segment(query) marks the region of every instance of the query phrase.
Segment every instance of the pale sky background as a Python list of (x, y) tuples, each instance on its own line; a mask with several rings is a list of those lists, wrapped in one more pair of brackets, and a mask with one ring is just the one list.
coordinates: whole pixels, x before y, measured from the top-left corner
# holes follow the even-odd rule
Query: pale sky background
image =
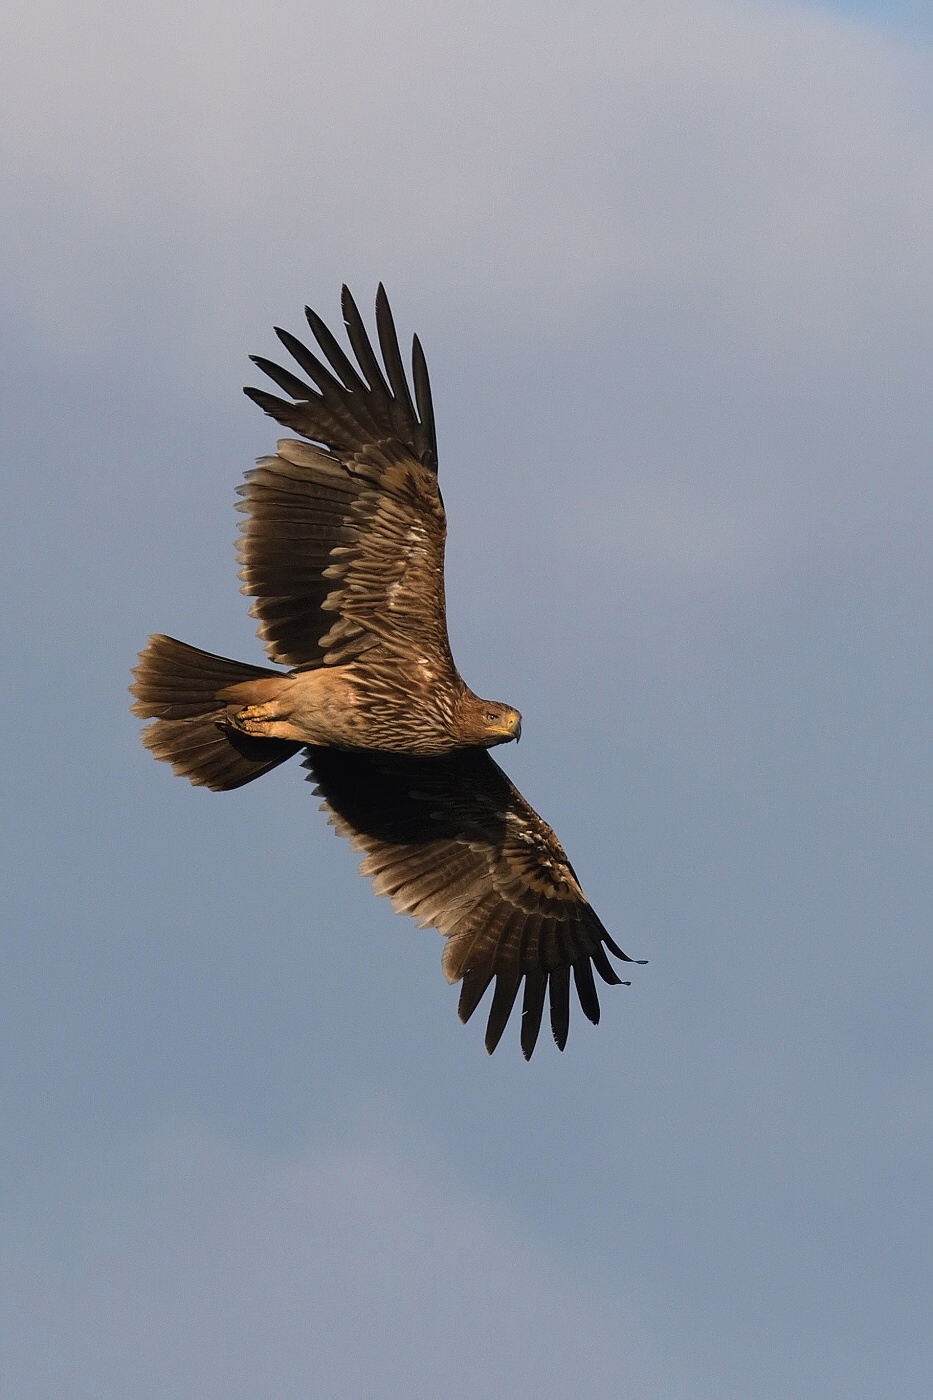
[[(6, 2), (0, 51), (2, 530), (4, 681), (0, 1393), (11, 1400), (276, 1400), (501, 1396), (524, 1400), (927, 1400), (933, 1371), (931, 933), (933, 11), (924, 3), (783, 4), (732, 0), (571, 0), (86, 4)], [(432, 370), (450, 534), (448, 585), (453, 650), (469, 683), (522, 709), (526, 738), (502, 762), (559, 833), (597, 910), (625, 949), (649, 960), (629, 988), (606, 990), (598, 1029), (576, 1014), (563, 1057), (545, 1037), (526, 1066), (512, 1025), (492, 1060), (440, 975), (440, 941), (375, 900), (293, 764), (227, 797), (193, 790), (144, 753), (125, 693), (135, 653), (153, 629), (244, 659), (262, 659), (233, 569), (234, 487), (276, 430), (240, 393), (278, 323), (300, 333), (305, 300), (337, 326), (344, 279), (367, 310), (383, 278), (404, 337), (418, 329)]]

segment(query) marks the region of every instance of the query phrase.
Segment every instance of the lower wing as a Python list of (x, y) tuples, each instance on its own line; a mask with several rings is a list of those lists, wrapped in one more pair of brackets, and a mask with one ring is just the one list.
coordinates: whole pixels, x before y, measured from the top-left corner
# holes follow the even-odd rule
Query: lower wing
[(435, 926), (446, 938), (443, 967), (450, 982), (463, 981), (458, 1014), (466, 1023), (491, 983), (495, 981), (484, 1044), (491, 1054), (497, 1046), (524, 980), (521, 1032), (522, 1052), (529, 1059), (536, 1043), (547, 998), (554, 1040), (562, 1051), (569, 1029), (571, 973), (583, 1013), (595, 1025), (601, 1013), (592, 969), (608, 984), (622, 983), (606, 952), (626, 962), (634, 962), (617, 946), (585, 898), (573, 870), (553, 831), (522, 797), (485, 749), (467, 749), (438, 759), (309, 747), (304, 761), (337, 831), (366, 854), (359, 871), (372, 879), (375, 893), (387, 895), (396, 911), (410, 914), (423, 926)]

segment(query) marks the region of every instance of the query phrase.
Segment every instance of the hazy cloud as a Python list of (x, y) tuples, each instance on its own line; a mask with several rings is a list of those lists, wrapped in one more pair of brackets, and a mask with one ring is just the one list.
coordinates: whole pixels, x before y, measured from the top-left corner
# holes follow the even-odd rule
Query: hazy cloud
[[(228, 385), (269, 316), (294, 317), (299, 296), (327, 297), (347, 277), (365, 298), (380, 275), (427, 340), (446, 409), (454, 356), (491, 365), (472, 410), (474, 455), (517, 462), (512, 491), (528, 510), (521, 461), (534, 449), (535, 474), (552, 485), (540, 513), (560, 520), (583, 555), (612, 550), (626, 567), (677, 579), (734, 581), (771, 560), (793, 562), (802, 551), (848, 550), (890, 526), (921, 538), (931, 523), (930, 479), (915, 460), (929, 451), (927, 344), (933, 320), (929, 232), (933, 219), (932, 57), (818, 11), (716, 0), (636, 0), (623, 5), (297, 4), (161, 4), (153, 8), (20, 6), (2, 64), (2, 143), (17, 197), (6, 223), (5, 297), (66, 359), (96, 358), (121, 322), (128, 364), (141, 354), (140, 336), (162, 338), (181, 374)], [(527, 383), (521, 368), (533, 343), (550, 347), (551, 383)], [(498, 377), (487, 350), (493, 335), (515, 369)], [(447, 409), (444, 442), (464, 440)], [(527, 443), (528, 423), (539, 423), (544, 442)], [(153, 296), (163, 303), (157, 324), (145, 308)]]
[(264, 1160), (232, 1151), (205, 1134), (189, 1130), (145, 1141), (88, 1163), (36, 1211), (4, 1231), (0, 1377), (9, 1396), (149, 1400), (251, 1400), (255, 1397), (416, 1397), (498, 1395), (514, 1397), (660, 1397), (674, 1394), (646, 1369), (644, 1345), (616, 1299), (608, 1307), (522, 1242), (499, 1210), (465, 1195), (459, 1183), (427, 1178), (424, 1159), (381, 1146), (336, 1149)]

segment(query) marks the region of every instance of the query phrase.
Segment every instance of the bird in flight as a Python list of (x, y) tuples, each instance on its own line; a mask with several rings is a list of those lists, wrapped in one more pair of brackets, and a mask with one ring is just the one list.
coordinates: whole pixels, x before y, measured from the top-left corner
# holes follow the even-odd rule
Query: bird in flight
[(521, 737), (521, 714), (510, 705), (480, 698), (462, 680), (449, 649), (444, 584), (445, 512), (438, 484), (436, 433), (426, 361), (417, 335), (413, 340), (411, 387), (407, 378), (388, 299), (381, 285), (375, 301), (380, 363), (352, 295), (343, 287), (341, 309), (355, 365), (315, 311), (305, 309), (319, 355), (282, 329), (275, 333), (310, 382), (259, 356), (252, 360), (288, 398), (247, 387), (245, 393), (277, 422), (301, 436), (278, 441), (276, 455), (261, 458), (241, 486), (240, 574), (267, 656), (285, 671), (228, 660), (160, 634), (151, 637), (134, 670), (133, 712), (150, 722), (141, 735), (147, 748), (192, 783), (225, 792), (252, 781), (299, 752), (336, 831), (366, 856), (359, 869), (396, 908), (444, 935), (443, 969), (449, 981), (462, 983), (458, 1012), (465, 1023), (494, 982), (484, 1045), (494, 1052), (524, 982), (519, 1043), (527, 1060), (534, 1050), (547, 1001), (554, 1040), (562, 1051), (568, 1035), (571, 975), (583, 1014), (595, 1025), (600, 1013), (593, 969), (608, 985), (622, 982), (607, 954), (630, 963), (593, 911), (557, 838), (489, 755), (490, 748)]

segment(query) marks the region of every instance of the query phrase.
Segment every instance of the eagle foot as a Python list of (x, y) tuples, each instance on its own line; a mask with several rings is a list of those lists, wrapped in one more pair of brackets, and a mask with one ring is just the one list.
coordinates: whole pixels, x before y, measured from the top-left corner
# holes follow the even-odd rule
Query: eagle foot
[(228, 716), (229, 721), (239, 732), (259, 737), (269, 737), (271, 725), (282, 720), (281, 706), (274, 701), (261, 704), (251, 705)]

